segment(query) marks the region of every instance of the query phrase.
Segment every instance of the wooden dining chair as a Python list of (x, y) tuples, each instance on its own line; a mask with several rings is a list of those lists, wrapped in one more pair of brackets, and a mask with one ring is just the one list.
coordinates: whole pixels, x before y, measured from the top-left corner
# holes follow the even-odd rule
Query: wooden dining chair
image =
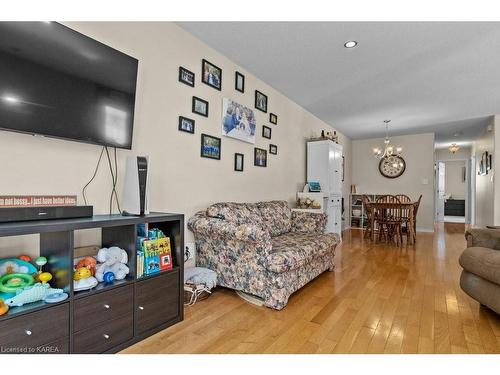
[[(406, 235), (408, 241), (409, 230), (410, 220), (410, 209), (404, 206), (403, 205), (402, 212), (402, 231), (403, 235)], [(410, 203), (412, 202), (410, 197), (404, 194), (397, 194), (396, 196), (400, 201), (402, 203)]]
[(416, 240), (416, 229), (417, 215), (420, 204), (421, 203), (422, 195), (420, 195), (420, 196), (416, 202), (414, 203), (413, 216), (413, 241), (415, 244)]
[(369, 237), (371, 238), (373, 234), (374, 224), (374, 211), (370, 199), (367, 195), (362, 195), (362, 202), (367, 220), (367, 224), (366, 228), (364, 232), (364, 237)]
[(387, 240), (391, 240), (395, 239), (397, 244), (401, 246), (403, 241), (402, 234), (402, 224), (403, 222), (401, 201), (396, 196), (390, 195), (384, 195), (377, 198), (377, 203), (391, 203), (390, 207), (376, 207), (376, 212), (374, 218), (377, 222), (379, 234), (378, 238), (380, 242), (383, 236)]

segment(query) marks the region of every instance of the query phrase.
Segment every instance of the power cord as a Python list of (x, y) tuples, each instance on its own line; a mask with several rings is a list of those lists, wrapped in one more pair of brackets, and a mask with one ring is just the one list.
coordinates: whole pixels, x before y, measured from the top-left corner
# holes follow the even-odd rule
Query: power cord
[(110, 155), (107, 146), (105, 146), (105, 150), (107, 155), (108, 163), (112, 179), (112, 189), (110, 197), (109, 205), (109, 209), (110, 215), (112, 214), (113, 198), (114, 195), (115, 199), (119, 213), (121, 214), (122, 213), (117, 194), (116, 189), (116, 187), (118, 176), (117, 160), (116, 147), (114, 147), (114, 159), (115, 171), (113, 171), (113, 167)]
[(83, 188), (82, 191), (82, 193), (85, 205), (87, 205), (87, 201), (85, 193), (86, 189), (92, 182), (95, 178), (97, 174), (102, 157), (105, 149), (105, 147), (103, 146), (95, 169), (92, 177), (91, 178)]

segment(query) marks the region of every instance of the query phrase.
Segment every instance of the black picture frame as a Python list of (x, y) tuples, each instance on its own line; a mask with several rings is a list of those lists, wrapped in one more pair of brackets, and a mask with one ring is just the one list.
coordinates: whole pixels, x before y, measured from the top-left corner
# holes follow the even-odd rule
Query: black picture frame
[[(179, 82), (183, 83), (189, 86), (194, 87), (195, 85), (195, 73), (181, 66), (179, 66), (179, 76), (178, 78)], [(185, 79), (183, 75), (183, 73), (185, 73), (192, 76), (192, 80), (190, 81)]]
[[(206, 134), (201, 134), (201, 139), (200, 156), (206, 158), (218, 160), (222, 159), (221, 158), (221, 138), (216, 137)], [(205, 145), (205, 141), (206, 139), (210, 139), (215, 140), (218, 144), (218, 153), (212, 154), (204, 147)]]
[(269, 122), (272, 124), (277, 125), (277, 121), (278, 119), (276, 114), (272, 113), (270, 113), (269, 116)]
[[(267, 167), (267, 150), (259, 148), (254, 148), (254, 166), (263, 167)], [(264, 157), (263, 161), (259, 161), (258, 159), (258, 155), (259, 153), (264, 155)]]
[(269, 153), (275, 155), (277, 155), (277, 151), (278, 151), (277, 145), (271, 144), (269, 146)]
[[(220, 91), (221, 91), (222, 83), (222, 69), (205, 59), (202, 59), (202, 82), (211, 87)], [(213, 68), (219, 74), (215, 74), (215, 76), (218, 82), (216, 83), (210, 82), (209, 78), (207, 77), (204, 70), (210, 67)]]
[[(194, 96), (192, 98), (192, 112), (199, 115), (206, 117), (208, 117), (209, 109), (209, 102), (198, 97)], [(206, 105), (206, 112), (201, 112), (197, 111), (196, 107), (196, 103), (197, 101), (201, 102)]]
[[(239, 172), (243, 172), (244, 168), (244, 154), (239, 153), (235, 153), (234, 160), (234, 170)], [(238, 167), (238, 158), (241, 158), (241, 168)]]
[[(272, 130), (271, 128), (264, 125), (262, 129), (262, 137), (267, 139), (271, 139), (272, 137)], [(267, 137), (266, 132), (267, 130), (269, 133), (269, 134)]]
[[(255, 108), (265, 113), (267, 113), (268, 97), (264, 94), (261, 92), (257, 90), (255, 90)], [(262, 97), (263, 103), (259, 103), (260, 101), (260, 97)]]
[[(181, 131), (192, 134), (196, 133), (195, 132), (195, 120), (183, 116), (179, 116), (178, 126), (178, 130)], [(191, 129), (187, 129), (183, 127), (183, 125), (184, 121), (185, 121), (191, 124)]]
[(342, 156), (342, 176), (341, 181), (344, 182), (345, 176), (344, 170), (345, 168), (345, 156)]
[[(235, 73), (235, 90), (240, 92), (243, 93), (244, 93), (245, 85), (245, 76), (241, 73), (237, 71)], [(238, 86), (238, 79), (241, 78), (242, 82), (242, 86), (240, 89)]]

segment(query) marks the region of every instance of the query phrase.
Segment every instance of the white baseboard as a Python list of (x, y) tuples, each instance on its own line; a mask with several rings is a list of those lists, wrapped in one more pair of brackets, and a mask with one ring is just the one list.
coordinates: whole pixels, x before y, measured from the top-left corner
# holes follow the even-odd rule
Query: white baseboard
[(419, 232), (429, 233), (433, 233), (434, 231), (433, 227), (432, 229), (428, 228), (419, 228), (417, 227), (416, 231)]

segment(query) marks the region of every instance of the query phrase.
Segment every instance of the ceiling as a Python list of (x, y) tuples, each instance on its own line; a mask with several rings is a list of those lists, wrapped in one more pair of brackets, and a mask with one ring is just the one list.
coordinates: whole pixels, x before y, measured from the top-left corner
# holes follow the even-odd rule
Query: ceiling
[[(181, 22), (180, 26), (281, 92), (326, 122), (353, 139), (369, 138), (383, 136), (385, 132), (383, 119), (391, 119), (390, 133), (399, 135), (435, 131), (437, 143), (468, 142), (485, 127), (491, 115), (500, 113), (500, 23), (444, 22)], [(357, 40), (357, 48), (347, 49), (342, 45), (349, 40)]]

